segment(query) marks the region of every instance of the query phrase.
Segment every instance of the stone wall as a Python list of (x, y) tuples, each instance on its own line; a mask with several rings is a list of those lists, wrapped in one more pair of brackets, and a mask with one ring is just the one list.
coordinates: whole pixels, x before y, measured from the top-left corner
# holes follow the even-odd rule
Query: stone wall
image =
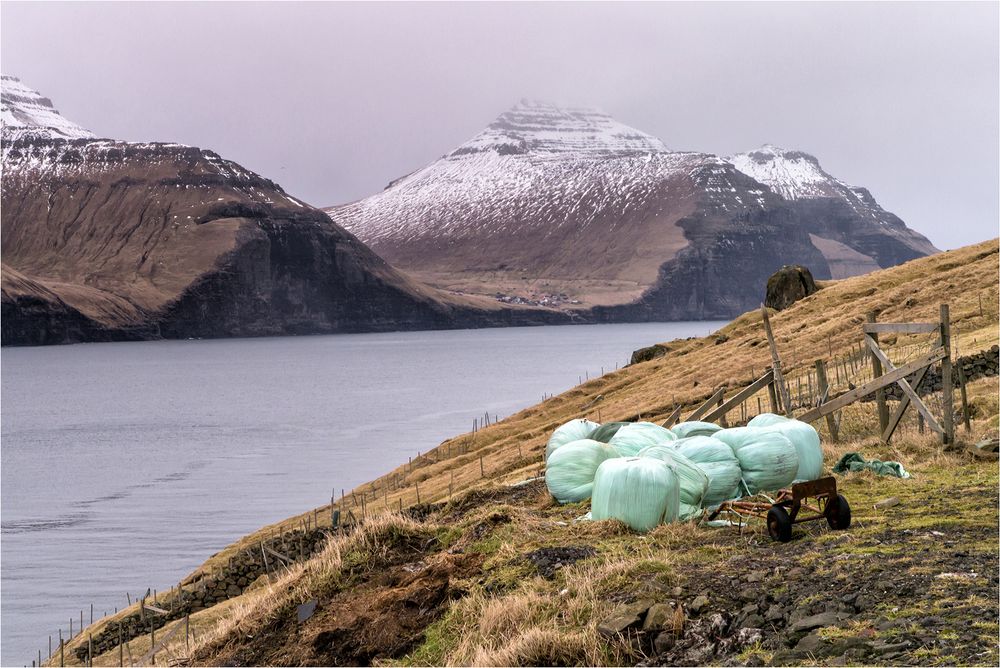
[[(994, 346), (973, 355), (960, 357), (954, 361), (952, 370), (953, 386), (957, 390), (960, 381), (959, 368), (964, 371), (966, 383), (985, 377), (997, 376), (1000, 372), (1000, 347)], [(921, 396), (941, 391), (943, 385), (940, 365), (935, 365), (930, 368), (921, 383), (914, 390)], [(891, 400), (900, 400), (903, 396), (903, 391), (896, 383), (886, 389), (886, 397)], [(873, 401), (876, 395), (872, 394), (865, 397), (866, 401)]]

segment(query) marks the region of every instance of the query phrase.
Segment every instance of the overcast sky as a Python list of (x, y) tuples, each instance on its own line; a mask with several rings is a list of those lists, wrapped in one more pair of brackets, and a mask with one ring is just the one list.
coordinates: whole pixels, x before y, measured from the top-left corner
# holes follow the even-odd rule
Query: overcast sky
[(998, 235), (999, 6), (996, 2), (923, 4), (720, 4), (460, 4), (2, 3), (2, 69), (49, 97), (64, 115), (103, 136), (132, 140), (176, 141), (212, 149), (280, 183), (291, 193), (319, 206), (349, 201), (381, 190), (387, 182), (438, 158), (523, 97), (601, 108), (628, 124), (661, 138), (671, 148), (730, 154), (770, 143), (814, 153), (827, 171), (851, 184), (869, 187), (881, 204), (945, 249)]

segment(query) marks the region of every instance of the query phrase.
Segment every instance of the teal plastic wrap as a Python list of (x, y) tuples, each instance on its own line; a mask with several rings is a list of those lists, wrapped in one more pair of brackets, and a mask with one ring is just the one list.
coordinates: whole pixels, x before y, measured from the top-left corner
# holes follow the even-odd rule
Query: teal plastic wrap
[(594, 481), (591, 511), (593, 520), (619, 519), (636, 531), (648, 531), (660, 524), (676, 521), (679, 512), (680, 492), (677, 475), (664, 462), (652, 457), (607, 459), (598, 468)]
[(789, 418), (772, 413), (762, 413), (752, 418), (747, 424), (746, 427), (768, 427), (785, 422), (789, 421)]
[(627, 422), (610, 422), (602, 425), (593, 431), (588, 437), (592, 439), (607, 443), (608, 443), (620, 428), (631, 423)]
[(823, 460), (823, 453), (818, 432), (809, 424), (798, 420), (786, 419), (763, 428), (780, 432), (793, 443), (797, 451), (799, 463), (795, 481), (801, 481), (815, 480), (822, 476)]
[(709, 484), (703, 500), (704, 507), (711, 507), (740, 496), (740, 482), (742, 473), (739, 462), (729, 445), (715, 438), (706, 436), (693, 436), (675, 441), (672, 445), (675, 450), (696, 464), (708, 477)]
[(547, 462), (545, 476), (547, 488), (557, 501), (564, 504), (581, 501), (590, 498), (597, 469), (605, 461), (619, 456), (616, 450), (610, 445), (588, 439), (582, 439), (565, 444), (554, 451)]
[(574, 419), (562, 425), (556, 429), (550, 437), (546, 446), (546, 451), (545, 456), (547, 461), (553, 451), (561, 446), (574, 441), (589, 438), (592, 432), (601, 426), (599, 423), (584, 419)]
[(701, 515), (703, 511), (703, 501), (709, 486), (709, 479), (699, 466), (674, 448), (672, 442), (647, 447), (639, 452), (639, 457), (652, 457), (662, 461), (672, 468), (678, 479), (680, 491), (678, 519), (684, 521), (692, 519)]
[(692, 421), (688, 422), (682, 422), (670, 428), (673, 433), (679, 438), (685, 438), (693, 436), (710, 436), (722, 429), (722, 427), (712, 423), (697, 421)]
[(799, 460), (795, 445), (781, 433), (771, 428), (737, 427), (717, 432), (714, 437), (730, 446), (739, 462), (743, 481), (749, 494), (754, 494), (761, 491), (772, 491), (788, 486), (793, 482), (798, 471)]
[(639, 422), (637, 423), (628, 423), (620, 427), (609, 441), (619, 452), (623, 456), (636, 456), (640, 450), (646, 447), (669, 443), (676, 440), (676, 436), (669, 430), (653, 423), (647, 422)]

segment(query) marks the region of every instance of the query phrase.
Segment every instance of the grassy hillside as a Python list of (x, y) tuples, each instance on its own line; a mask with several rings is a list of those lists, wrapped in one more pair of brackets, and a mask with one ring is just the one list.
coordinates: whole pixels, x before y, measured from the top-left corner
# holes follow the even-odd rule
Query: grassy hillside
[[(739, 529), (671, 525), (640, 537), (616, 522), (575, 522), (588, 505), (556, 506), (540, 481), (510, 486), (537, 476), (548, 433), (567, 419), (584, 416), (600, 420), (663, 419), (680, 403), (685, 415), (720, 386), (737, 391), (771, 363), (759, 313), (747, 313), (710, 337), (669, 342), (667, 356), (603, 375), (482, 430), (459, 437), (347, 495), (339, 509), (370, 518), (359, 531), (332, 539), (320, 552), (268, 581), (264, 576), (236, 597), (190, 616), (196, 635), (188, 647), (181, 629), (156, 659), (205, 664), (350, 664), (377, 661), (410, 664), (634, 664), (648, 659), (672, 664), (867, 663), (996, 665), (997, 661), (997, 464), (960, 450), (947, 452), (909, 416), (889, 447), (878, 443), (875, 405), (861, 402), (844, 410), (840, 443), (832, 443), (820, 420), (827, 469), (846, 451), (901, 461), (915, 476), (907, 481), (853, 473), (838, 479), (855, 512), (850, 531), (831, 533), (822, 522), (798, 526), (792, 544), (772, 544), (758, 521)], [(936, 321), (941, 303), (950, 303), (956, 353), (963, 356), (998, 344), (998, 242), (993, 240), (865, 276), (827, 284), (815, 295), (770, 318), (794, 393), (817, 358), (837, 361), (843, 372), (834, 392), (863, 381), (867, 367), (846, 361), (860, 340), (860, 325), (871, 310), (883, 321)], [(998, 433), (997, 378), (969, 383), (973, 431), (957, 433), (965, 443)], [(264, 528), (221, 551), (185, 580), (191, 582), (222, 569), (235, 554), (312, 516), (329, 526), (329, 507)], [(930, 348), (932, 339), (926, 335), (884, 340), (896, 364)], [(601, 634), (599, 627), (611, 617), (639, 616), (626, 635)], [(315, 600), (317, 612), (301, 625), (296, 620), (297, 605)], [(137, 660), (149, 649), (149, 635), (134, 639), (128, 649)], [(95, 665), (118, 665), (117, 648), (98, 655)], [(892, 496), (900, 503), (877, 510), (872, 504)], [(97, 623), (85, 633), (96, 637), (113, 618)], [(162, 639), (181, 620), (156, 631)], [(727, 416), (733, 424), (744, 417), (738, 409)]]

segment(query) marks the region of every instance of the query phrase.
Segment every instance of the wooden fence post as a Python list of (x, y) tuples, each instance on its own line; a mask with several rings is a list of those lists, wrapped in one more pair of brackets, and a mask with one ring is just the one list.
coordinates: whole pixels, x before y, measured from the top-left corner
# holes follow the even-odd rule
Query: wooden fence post
[[(880, 429), (880, 433), (884, 433), (889, 423), (889, 417), (884, 388), (880, 388), (876, 393), (876, 397)], [(873, 378), (879, 378), (883, 373), (882, 364), (875, 354), (870, 353)], [(871, 323), (876, 323), (876, 316), (874, 312), (869, 312), (866, 316), (866, 322)], [(878, 334), (873, 332), (866, 335), (878, 344)]]
[[(825, 362), (821, 359), (817, 359), (815, 365), (820, 402), (826, 401), (829, 388), (827, 379)], [(833, 414), (828, 414), (826, 418), (832, 441), (836, 443), (839, 437), (839, 429)]]
[(940, 304), (940, 342), (945, 351), (945, 356), (941, 361), (942, 375), (942, 386), (943, 426), (944, 432), (941, 436), (943, 446), (954, 443), (954, 412), (952, 376), (950, 317), (949, 304)]
[(761, 309), (764, 326), (772, 358), (772, 367), (774, 374), (774, 381), (779, 392), (785, 415), (791, 417), (792, 413), (791, 402), (788, 387), (783, 376), (781, 361), (770, 324), (769, 317), (766, 306), (762, 304)]
[(958, 371), (963, 418), (966, 433), (971, 433), (970, 414), (968, 403), (966, 386), (967, 380), (964, 371), (963, 365), (959, 361), (958, 366)]

